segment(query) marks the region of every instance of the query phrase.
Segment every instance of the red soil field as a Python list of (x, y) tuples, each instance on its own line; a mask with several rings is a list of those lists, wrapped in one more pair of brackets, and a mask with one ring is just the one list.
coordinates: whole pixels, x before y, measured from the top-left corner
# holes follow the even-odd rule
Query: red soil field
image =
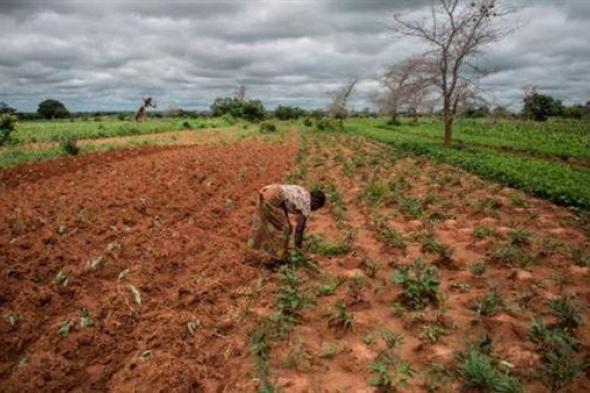
[[(247, 334), (251, 327), (242, 312), (249, 302), (247, 286), (259, 275), (259, 268), (242, 262), (257, 190), (266, 183), (282, 180), (296, 150), (295, 144), (272, 145), (249, 141), (224, 146), (152, 147), (99, 154), (24, 166), (4, 171), (0, 175), (0, 314), (14, 319), (0, 322), (0, 392), (90, 392), (94, 391), (181, 392), (253, 390), (240, 384), (252, 385), (251, 378), (243, 378), (250, 368)], [(93, 326), (81, 327), (82, 307), (87, 308)], [(72, 324), (66, 337), (58, 333), (66, 320)]]

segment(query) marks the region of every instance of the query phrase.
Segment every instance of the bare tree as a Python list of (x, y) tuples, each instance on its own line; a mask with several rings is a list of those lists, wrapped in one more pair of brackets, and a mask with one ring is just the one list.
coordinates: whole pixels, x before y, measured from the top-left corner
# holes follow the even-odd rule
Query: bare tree
[(244, 101), (246, 100), (247, 94), (247, 88), (245, 85), (241, 84), (236, 88), (236, 89), (234, 93), (234, 97), (238, 100), (243, 102)]
[(460, 110), (461, 104), (474, 94), (478, 72), (477, 68), (473, 67), (470, 61), (479, 51), (483, 45), (498, 41), (515, 29), (501, 25), (500, 20), (508, 14), (508, 10), (500, 6), (501, 0), (433, 0), (430, 17), (424, 20), (408, 20), (400, 15), (394, 15), (395, 24), (392, 29), (403, 36), (417, 37), (430, 47), (426, 55), (431, 65), (432, 81), (440, 92), (442, 101), (442, 109), (444, 124), (444, 142), (448, 147), (452, 142), (453, 123)]
[(414, 110), (416, 114), (419, 107), (426, 96), (431, 85), (431, 80), (428, 64), (423, 57), (413, 57), (388, 67), (380, 78), (381, 84), (385, 89), (383, 93), (375, 95), (373, 99), (380, 109), (381, 112), (391, 116), (391, 123), (396, 122), (399, 110), (404, 107), (410, 111)]
[(332, 93), (332, 99), (330, 104), (328, 108), (328, 112), (329, 116), (335, 119), (339, 120), (339, 125), (342, 130), (343, 126), (343, 122), (346, 117), (348, 113), (347, 106), (348, 101), (353, 91), (355, 86), (358, 82), (358, 78), (352, 78), (342, 86), (338, 89)]

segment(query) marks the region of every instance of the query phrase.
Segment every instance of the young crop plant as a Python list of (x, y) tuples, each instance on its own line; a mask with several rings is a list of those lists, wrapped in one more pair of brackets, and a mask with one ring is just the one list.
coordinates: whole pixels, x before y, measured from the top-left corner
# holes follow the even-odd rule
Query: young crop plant
[(492, 248), (489, 253), (489, 258), (492, 262), (523, 267), (529, 266), (534, 260), (532, 255), (522, 248), (516, 245), (509, 243), (501, 243)]
[(576, 246), (570, 248), (571, 257), (573, 261), (577, 266), (586, 267), (590, 267), (590, 251), (585, 248)]
[(475, 227), (473, 231), (473, 235), (477, 238), (482, 239), (487, 237), (492, 236), (496, 233), (495, 232), (494, 230), (485, 226), (479, 226)]
[(330, 359), (334, 358), (337, 352), (337, 347), (333, 344), (328, 344), (330, 343), (323, 345), (322, 350), (320, 356), (321, 358)]
[(310, 366), (310, 360), (311, 358), (308, 352), (302, 347), (301, 343), (297, 343), (289, 350), (283, 363), (283, 367), (290, 369), (294, 369), (300, 371), (307, 370)]
[(386, 221), (384, 217), (379, 217), (374, 220), (377, 231), (380, 237), (388, 244), (392, 246), (397, 248), (404, 249), (407, 247), (407, 243), (403, 236), (398, 232), (394, 229), (389, 226)]
[(463, 381), (463, 384), (466, 389), (478, 389), (483, 392), (496, 393), (523, 393), (524, 391), (518, 380), (507, 373), (499, 371), (493, 364), (492, 358), (474, 346), (470, 346), (463, 361), (459, 366), (459, 373)]
[(359, 266), (367, 276), (367, 277), (371, 278), (375, 278), (381, 266), (376, 262), (368, 258), (364, 258), (361, 262)]
[(423, 327), (420, 337), (423, 340), (429, 342), (433, 344), (437, 343), (441, 337), (446, 335), (447, 331), (445, 327), (437, 324), (428, 324)]
[(330, 203), (330, 211), (336, 221), (337, 222), (341, 222), (344, 218), (346, 210), (344, 203), (344, 199), (341, 191), (338, 187), (334, 182), (330, 181), (327, 186), (326, 191), (327, 196)]
[(418, 258), (412, 265), (406, 265), (399, 268), (395, 271), (392, 277), (392, 282), (401, 285), (403, 290), (402, 299), (405, 305), (414, 310), (419, 310), (424, 308), (429, 305), (437, 305), (438, 293), (438, 289), (440, 281), (436, 267), (427, 264)]
[(343, 334), (352, 329), (353, 320), (353, 316), (349, 312), (345, 303), (340, 301), (335, 304), (335, 310), (333, 314), (329, 317), (328, 321), (328, 325), (339, 333), (339, 334)]
[(510, 193), (509, 198), (511, 202), (514, 207), (524, 208), (528, 207), (528, 203), (525, 197), (521, 196), (519, 193), (514, 192)]
[(289, 266), (285, 266), (280, 269), (282, 286), (278, 290), (277, 302), (280, 315), (285, 318), (287, 322), (295, 323), (302, 308), (310, 306), (314, 304), (312, 300), (299, 290), (300, 280), (294, 268)]
[(289, 267), (290, 266), (296, 269), (302, 268), (314, 272), (318, 272), (319, 270), (315, 263), (305, 255), (299, 250), (295, 249), (290, 251), (288, 258)]
[(348, 254), (351, 250), (350, 244), (342, 243), (332, 243), (319, 236), (311, 235), (306, 238), (305, 247), (307, 251), (328, 257), (333, 256), (339, 256)]
[(582, 323), (582, 318), (579, 306), (573, 302), (570, 298), (564, 297), (559, 297), (550, 301), (549, 306), (550, 310), (557, 320), (557, 326), (569, 332), (575, 331)]
[(516, 246), (524, 246), (529, 244), (530, 242), (530, 236), (531, 238), (529, 231), (525, 229), (512, 229), (508, 234), (511, 244), (515, 245)]
[(386, 184), (382, 181), (372, 181), (367, 187), (363, 194), (365, 199), (369, 204), (374, 205), (379, 205), (383, 203), (387, 195), (388, 188)]
[(492, 316), (503, 310), (504, 310), (505, 304), (501, 294), (498, 290), (494, 289), (485, 294), (483, 297), (476, 299), (476, 300), (472, 308), (478, 315), (483, 316)]
[(430, 233), (425, 238), (422, 243), (422, 247), (421, 248), (423, 252), (433, 253), (438, 255), (438, 260), (441, 262), (447, 262), (451, 261), (454, 250), (450, 247), (442, 243), (436, 238), (434, 234)]
[(396, 374), (392, 377), (390, 370), (391, 362), (379, 359), (369, 365), (368, 368), (373, 374), (369, 380), (369, 385), (371, 386), (380, 388), (380, 391), (385, 393), (397, 391), (397, 387), (407, 387), (409, 379), (415, 376), (415, 372), (407, 362), (399, 360), (396, 364)]
[(452, 381), (453, 375), (452, 373), (441, 365), (437, 363), (434, 363), (429, 365), (425, 373), (424, 384), (426, 389), (428, 393), (436, 393), (449, 392), (449, 386)]
[(423, 205), (421, 201), (415, 198), (404, 196), (400, 196), (397, 200), (397, 204), (400, 211), (408, 217), (413, 219), (417, 219), (421, 218), (424, 214), (424, 209)]
[(386, 346), (387, 350), (395, 350), (400, 348), (404, 342), (404, 338), (402, 334), (393, 331), (387, 328), (385, 328), (380, 331), (379, 335)]
[(561, 391), (571, 384), (589, 365), (577, 354), (578, 346), (578, 341), (562, 328), (558, 324), (550, 326), (546, 325), (541, 318), (535, 318), (531, 323), (529, 334), (530, 339), (537, 344), (539, 350), (542, 354), (541, 379), (551, 392), (557, 392)]
[(487, 265), (485, 261), (484, 260), (480, 260), (475, 262), (470, 266), (470, 272), (473, 274), (477, 276), (481, 276), (485, 274), (487, 270)]
[(348, 293), (353, 303), (357, 303), (362, 301), (363, 297), (363, 288), (367, 286), (367, 279), (362, 276), (354, 276), (348, 279)]
[(383, 361), (375, 361), (368, 366), (369, 370), (374, 374), (369, 380), (369, 385), (375, 387), (379, 387), (384, 393), (389, 392), (393, 392), (392, 382), (393, 378), (390, 374), (389, 368), (389, 364)]

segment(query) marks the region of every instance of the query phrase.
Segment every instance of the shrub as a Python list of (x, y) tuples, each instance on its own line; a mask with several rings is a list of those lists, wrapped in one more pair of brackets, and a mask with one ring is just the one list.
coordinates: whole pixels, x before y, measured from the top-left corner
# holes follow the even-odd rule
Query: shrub
[(423, 309), (428, 305), (437, 303), (438, 288), (440, 284), (437, 268), (427, 264), (423, 261), (419, 259), (412, 265), (402, 266), (394, 272), (391, 280), (397, 284), (401, 284), (403, 289), (403, 300), (406, 305), (413, 309)]
[(189, 130), (193, 128), (192, 127), (191, 124), (187, 121), (185, 121), (182, 123), (183, 129)]
[(277, 131), (277, 129), (274, 123), (268, 122), (263, 122), (260, 124), (259, 131), (262, 133), (273, 133)]
[(319, 119), (316, 122), (316, 128), (319, 130), (331, 130), (335, 129), (335, 127), (333, 123), (327, 118), (324, 117)]
[(76, 137), (70, 135), (62, 138), (60, 142), (60, 147), (67, 155), (71, 155), (74, 156), (79, 154), (80, 150), (80, 149), (77, 144), (77, 140)]
[(9, 141), (10, 137), (12, 133), (15, 130), (16, 118), (10, 115), (0, 115), (0, 146), (2, 146)]
[(305, 118), (303, 122), (303, 125), (306, 127), (312, 127), (313, 125), (313, 123), (311, 119), (309, 118)]

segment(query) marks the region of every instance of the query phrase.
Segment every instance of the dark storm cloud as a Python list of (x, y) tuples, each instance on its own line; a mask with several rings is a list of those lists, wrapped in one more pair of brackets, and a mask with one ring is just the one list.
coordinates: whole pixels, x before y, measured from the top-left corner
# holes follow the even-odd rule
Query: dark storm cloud
[[(357, 109), (367, 105), (369, 93), (378, 86), (373, 77), (385, 66), (421, 52), (423, 48), (418, 41), (394, 37), (389, 27), (394, 11), (427, 16), (429, 0), (322, 0), (184, 1), (129, 0), (117, 1), (43, 0), (0, 0), (0, 101), (6, 101), (22, 110), (34, 110), (38, 102), (47, 97), (62, 99), (72, 110), (115, 109), (133, 109), (142, 95), (155, 95), (161, 107), (206, 108), (216, 96), (229, 94), (240, 82), (249, 86), (249, 95), (262, 99), (269, 107), (281, 103), (311, 107), (325, 105), (328, 92), (353, 75), (363, 77), (353, 104)], [(488, 47), (482, 60), (492, 72), (481, 83), (496, 103), (517, 104), (522, 86), (534, 84), (567, 101), (586, 101), (589, 97), (590, 44), (586, 26), (590, 20), (590, 1), (506, 0), (519, 10), (516, 17), (527, 22), (519, 31), (501, 43)]]

